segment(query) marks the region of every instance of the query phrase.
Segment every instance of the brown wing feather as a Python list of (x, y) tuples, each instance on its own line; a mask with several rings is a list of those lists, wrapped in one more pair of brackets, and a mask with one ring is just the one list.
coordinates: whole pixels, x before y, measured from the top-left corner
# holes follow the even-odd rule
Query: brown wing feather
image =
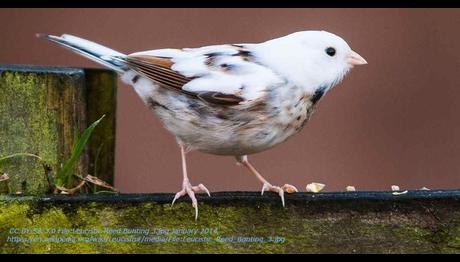
[(218, 92), (205, 92), (195, 93), (184, 90), (182, 87), (193, 79), (185, 76), (171, 69), (171, 68), (174, 63), (169, 58), (141, 55), (131, 55), (124, 59), (124, 61), (129, 68), (141, 75), (157, 83), (161, 86), (167, 88), (192, 96), (196, 98), (210, 103), (222, 105), (235, 105), (244, 100), (238, 96), (230, 94), (225, 94)]
[(188, 78), (172, 70), (171, 67), (173, 63), (170, 59), (150, 56), (129, 56), (125, 59), (128, 66), (138, 73), (160, 84), (170, 88), (176, 89), (179, 91), (184, 91), (181, 87), (193, 79)]
[(225, 94), (218, 92), (201, 92), (197, 94), (198, 98), (206, 102), (223, 105), (232, 105), (237, 104), (243, 101), (244, 100), (240, 97), (233, 95)]

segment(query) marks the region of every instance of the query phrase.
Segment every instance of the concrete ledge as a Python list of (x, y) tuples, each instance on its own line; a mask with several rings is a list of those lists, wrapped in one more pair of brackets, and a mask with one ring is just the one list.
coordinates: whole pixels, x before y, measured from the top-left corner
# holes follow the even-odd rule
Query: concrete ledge
[[(282, 207), (278, 196), (270, 192), (261, 197), (259, 192), (227, 192), (215, 193), (210, 197), (198, 195), (200, 210), (198, 221), (194, 221), (194, 211), (186, 197), (173, 206), (169, 206), (174, 194), (79, 195), (75, 196), (56, 195), (37, 197), (0, 196), (0, 253), (7, 253), (352, 253), (356, 252), (373, 253), (460, 253), (460, 190), (433, 190), (428, 191), (410, 191), (406, 194), (396, 196), (389, 192), (353, 192), (312, 194), (308, 193), (297, 193), (286, 196), (286, 208)], [(18, 242), (28, 240), (32, 242)]]

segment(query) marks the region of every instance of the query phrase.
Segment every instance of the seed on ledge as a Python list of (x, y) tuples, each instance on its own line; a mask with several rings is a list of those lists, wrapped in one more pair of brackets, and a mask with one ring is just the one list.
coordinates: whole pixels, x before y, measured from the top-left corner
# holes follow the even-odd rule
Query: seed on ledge
[(316, 193), (320, 192), (325, 186), (325, 184), (317, 183), (313, 182), (313, 183), (308, 184), (306, 187), (307, 192), (311, 192)]
[(350, 192), (355, 191), (356, 191), (356, 188), (353, 186), (347, 186), (346, 189), (346, 191)]

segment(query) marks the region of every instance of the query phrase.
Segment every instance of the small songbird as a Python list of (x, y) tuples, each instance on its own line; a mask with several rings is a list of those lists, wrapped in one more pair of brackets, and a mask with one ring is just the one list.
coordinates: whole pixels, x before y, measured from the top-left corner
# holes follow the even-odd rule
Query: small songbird
[(351, 49), (341, 37), (325, 31), (302, 31), (260, 43), (228, 44), (207, 46), (199, 48), (169, 49), (160, 49), (135, 53), (127, 55), (81, 38), (66, 34), (59, 36), (38, 34), (37, 36), (59, 44), (118, 72), (124, 83), (131, 85), (146, 105), (160, 118), (166, 129), (174, 135), (181, 150), (183, 179), (182, 188), (175, 196), (172, 203), (182, 196), (187, 195), (191, 198), (197, 219), (198, 213), (198, 204), (195, 196), (196, 192), (205, 192), (210, 196), (208, 189), (202, 184), (193, 187), (187, 175), (186, 153), (192, 150), (218, 155), (234, 156), (239, 164), (243, 165), (263, 184), (261, 192), (270, 191), (278, 193), (284, 207), (284, 192), (292, 193), (298, 191), (294, 186), (287, 184), (281, 187), (270, 184), (254, 167), (249, 161), (247, 155), (267, 150), (299, 132), (312, 115), (319, 100), (334, 86), (341, 81), (353, 66), (367, 64), (366, 60)]

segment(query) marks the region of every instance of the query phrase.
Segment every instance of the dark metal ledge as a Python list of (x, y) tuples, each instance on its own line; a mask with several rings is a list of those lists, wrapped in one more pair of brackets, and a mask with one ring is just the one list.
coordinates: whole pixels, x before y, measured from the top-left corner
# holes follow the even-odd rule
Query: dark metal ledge
[[(416, 190), (408, 191), (404, 194), (393, 194), (396, 192), (386, 191), (368, 191), (346, 192), (303, 193), (305, 192), (289, 194), (285, 194), (286, 202), (319, 201), (375, 200), (393, 201), (410, 200), (438, 200), (443, 199), (460, 200), (460, 190)], [(10, 195), (6, 196), (0, 196), (0, 201), (29, 201), (33, 199), (34, 201), (50, 203), (59, 203), (63, 202), (72, 203), (99, 202), (125, 202), (130, 203), (150, 201), (160, 203), (170, 203), (175, 194), (171, 193), (152, 193), (150, 194), (99, 194), (77, 195), (72, 196), (66, 195), (21, 196)], [(211, 193), (211, 198), (204, 194), (197, 194), (197, 198), (200, 202), (207, 203), (223, 203), (228, 201), (269, 202), (274, 202), (278, 203), (280, 199), (278, 195), (271, 192), (267, 192), (262, 195), (258, 192), (238, 192), (219, 192)], [(184, 197), (179, 200), (187, 201), (188, 197)]]

